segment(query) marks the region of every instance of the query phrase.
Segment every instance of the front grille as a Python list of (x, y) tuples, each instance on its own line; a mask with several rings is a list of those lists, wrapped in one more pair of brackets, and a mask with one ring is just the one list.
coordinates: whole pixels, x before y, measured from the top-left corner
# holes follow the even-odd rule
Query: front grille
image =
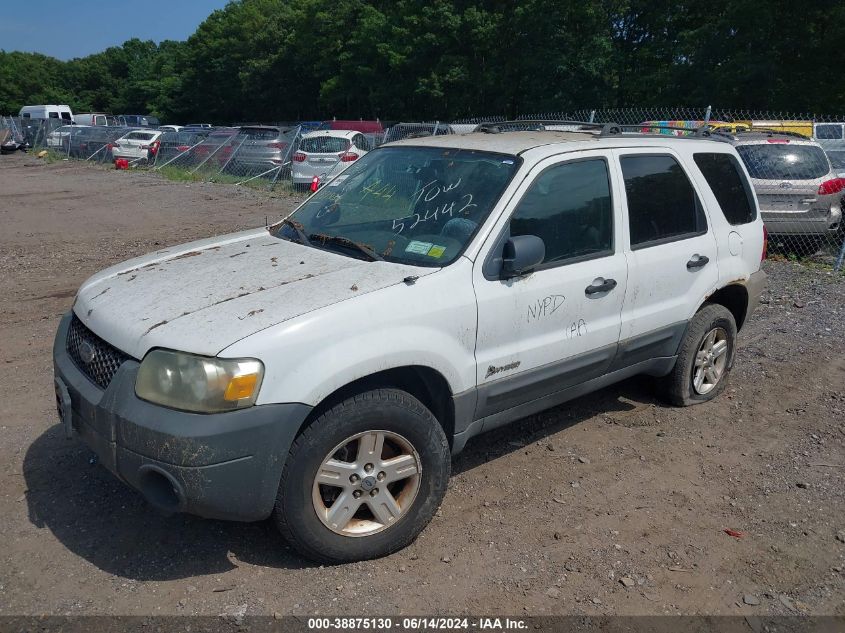
[(103, 389), (107, 388), (118, 369), (130, 357), (101, 339), (84, 325), (74, 313), (68, 330), (67, 343), (67, 351), (78, 367), (90, 380)]

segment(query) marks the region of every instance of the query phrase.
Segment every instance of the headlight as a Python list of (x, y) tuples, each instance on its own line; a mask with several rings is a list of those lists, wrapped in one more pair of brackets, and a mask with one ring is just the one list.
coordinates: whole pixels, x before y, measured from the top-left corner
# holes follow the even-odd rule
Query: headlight
[(140, 366), (136, 381), (136, 393), (139, 398), (171, 408), (204, 413), (227, 411), (251, 406), (255, 403), (262, 381), (264, 368), (262, 363), (255, 359), (225, 359), (205, 357), (186, 353), (164, 350), (155, 350), (147, 354)]

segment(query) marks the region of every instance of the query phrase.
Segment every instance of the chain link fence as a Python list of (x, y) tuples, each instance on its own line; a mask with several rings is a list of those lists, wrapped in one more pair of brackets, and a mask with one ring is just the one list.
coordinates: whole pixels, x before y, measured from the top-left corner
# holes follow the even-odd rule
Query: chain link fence
[[(0, 117), (0, 147), (7, 152), (22, 147), (48, 151), (54, 157), (109, 165), (122, 160), (124, 167), (149, 168), (174, 179), (228, 183), (273, 190), (307, 187), (314, 175), (321, 183), (341, 172), (361, 155), (385, 143), (403, 139), (473, 132), (480, 124), (496, 124), (496, 131), (544, 129), (570, 131), (585, 129), (610, 133), (645, 133), (678, 136), (698, 135), (735, 146), (748, 171), (770, 236), (770, 251), (783, 256), (809, 258), (840, 268), (845, 258), (845, 227), (841, 216), (845, 198), (845, 116), (822, 116), (810, 113), (750, 111), (706, 107), (698, 108), (633, 108), (582, 110), (524, 115), (507, 122), (503, 116), (476, 117), (453, 121), (403, 121), (382, 127), (380, 122), (363, 122), (359, 129), (331, 130), (333, 122), (308, 122), (263, 125), (245, 124), (234, 127), (163, 129), (102, 126), (73, 126), (56, 119), (41, 120)], [(356, 128), (355, 122), (344, 122), (348, 128)], [(337, 138), (330, 142), (319, 137)]]

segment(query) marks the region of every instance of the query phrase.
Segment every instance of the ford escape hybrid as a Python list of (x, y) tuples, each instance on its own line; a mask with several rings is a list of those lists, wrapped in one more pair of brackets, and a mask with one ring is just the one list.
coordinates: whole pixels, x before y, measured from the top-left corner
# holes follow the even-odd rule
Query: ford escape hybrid
[(721, 394), (734, 361), (737, 334), (756, 305), (763, 285), (764, 228), (745, 167), (731, 144), (709, 139), (621, 133), (616, 129), (550, 132), (539, 127), (533, 131), (507, 131), (498, 126), (479, 133), (408, 139), (368, 152), (276, 225), (162, 250), (109, 268), (86, 281), (60, 325), (53, 350), (58, 411), (68, 435), (79, 434), (107, 468), (160, 509), (249, 522), (272, 517), (286, 538), (307, 556), (324, 561), (352, 561), (384, 555), (409, 544), (433, 517), (446, 491), (452, 456), (473, 436), (639, 373), (655, 377), (669, 402), (681, 406), (705, 402)]

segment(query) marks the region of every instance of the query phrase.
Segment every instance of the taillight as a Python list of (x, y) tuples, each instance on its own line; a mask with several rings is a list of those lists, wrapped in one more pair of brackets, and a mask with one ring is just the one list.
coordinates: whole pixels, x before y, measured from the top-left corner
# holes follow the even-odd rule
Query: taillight
[(267, 147), (275, 149), (284, 149), (287, 147), (287, 143), (272, 142), (267, 144)]
[(359, 157), (359, 155), (353, 152), (344, 152), (340, 157), (340, 162), (351, 162), (357, 160)]
[(845, 189), (845, 178), (835, 178), (824, 182), (819, 186), (818, 195), (827, 195), (839, 193)]
[(183, 152), (189, 150), (190, 148), (189, 146), (185, 145), (181, 145), (176, 148), (179, 152)]
[(293, 156), (293, 160), (296, 162), (304, 162), (307, 158), (305, 154), (300, 152), (296, 152)]
[(318, 190), (319, 186), (319, 178), (318, 176), (314, 176), (311, 183), (310, 188), (311, 192), (315, 192)]
[(767, 228), (764, 223), (763, 228), (763, 245), (761, 258), (761, 262), (767, 259), (768, 243), (768, 232)]
[(149, 150), (149, 154), (154, 155), (156, 154), (159, 149), (160, 145), (160, 141), (156, 140), (150, 146)]

